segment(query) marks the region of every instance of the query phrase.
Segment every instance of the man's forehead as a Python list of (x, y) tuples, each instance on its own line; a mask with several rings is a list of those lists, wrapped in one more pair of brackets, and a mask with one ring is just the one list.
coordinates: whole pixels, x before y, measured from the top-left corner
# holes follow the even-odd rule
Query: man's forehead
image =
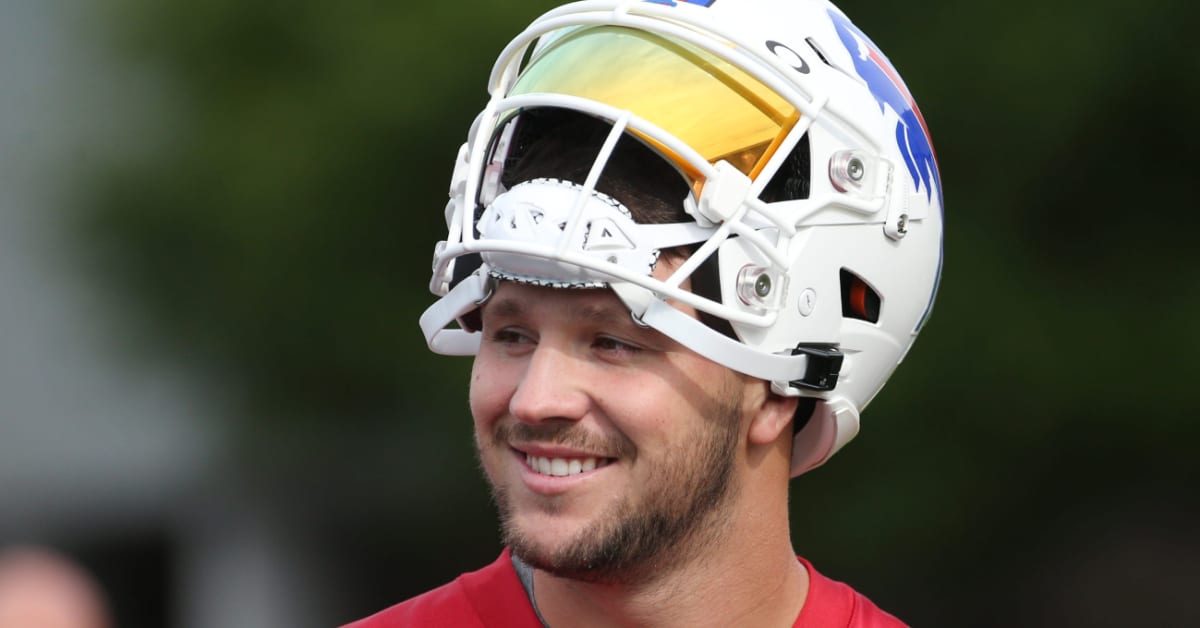
[(551, 313), (556, 316), (563, 316), (570, 319), (602, 323), (629, 322), (633, 319), (629, 311), (609, 288), (555, 288), (538, 286), (505, 280), (497, 281), (492, 297), (483, 305), (483, 314), (488, 317), (511, 317), (541, 313)]

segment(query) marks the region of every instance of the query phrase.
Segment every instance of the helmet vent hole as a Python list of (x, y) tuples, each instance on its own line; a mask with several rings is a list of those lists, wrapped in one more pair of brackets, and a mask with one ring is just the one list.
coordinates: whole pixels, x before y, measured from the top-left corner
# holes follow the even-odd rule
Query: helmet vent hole
[(518, 74), (525, 70), (532, 58), (540, 40), (540, 37), (530, 42), (526, 47), (522, 54), (522, 58), (518, 67)]
[(881, 305), (881, 299), (878, 293), (863, 279), (847, 269), (841, 269), (840, 274), (843, 317), (853, 319), (861, 320), (871, 323), (878, 323)]
[(820, 59), (823, 62), (828, 66), (834, 67), (829, 60), (823, 51), (812, 37), (809, 37), (804, 40), (812, 49)]

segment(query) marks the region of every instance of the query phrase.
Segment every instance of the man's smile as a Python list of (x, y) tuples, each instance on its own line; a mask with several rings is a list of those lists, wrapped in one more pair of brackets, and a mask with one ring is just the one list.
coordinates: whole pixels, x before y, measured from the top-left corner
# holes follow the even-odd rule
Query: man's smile
[(589, 452), (575, 451), (558, 447), (523, 445), (511, 447), (516, 462), (520, 467), (525, 485), (533, 492), (541, 494), (560, 494), (584, 480), (588, 480), (616, 462), (617, 458), (604, 456)]

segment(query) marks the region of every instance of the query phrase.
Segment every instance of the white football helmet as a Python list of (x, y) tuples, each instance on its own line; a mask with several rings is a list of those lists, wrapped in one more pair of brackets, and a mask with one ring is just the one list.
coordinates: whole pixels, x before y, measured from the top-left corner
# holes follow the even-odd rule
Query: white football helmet
[[(815, 413), (794, 436), (793, 476), (823, 463), (858, 432), (860, 413), (903, 359), (930, 312), (940, 276), (943, 226), (940, 177), (930, 138), (918, 108), (890, 62), (840, 10), (824, 0), (591, 0), (569, 4), (539, 17), (502, 52), (489, 79), (490, 101), (476, 120), (456, 161), (446, 215), (450, 235), (436, 246), (431, 290), (441, 297), (420, 319), (429, 346), (438, 353), (469, 356), (479, 348), (479, 334), (462, 318), (486, 300), (497, 277), (557, 286), (609, 286), (640, 321), (721, 365), (769, 381), (777, 394), (817, 398)], [(611, 126), (584, 180), (505, 181), (504, 168), (512, 162), (513, 134), (523, 113), (542, 108), (571, 110)], [(595, 187), (621, 137), (634, 138), (669, 162), (692, 191), (679, 201), (683, 222), (640, 225), (620, 202)], [(667, 280), (650, 276), (660, 250), (681, 248), (691, 253)], [(805, 180), (789, 194), (763, 195), (789, 159)], [(706, 295), (680, 286), (703, 266), (717, 274), (719, 287)], [(681, 302), (728, 324), (706, 325), (667, 303)]]

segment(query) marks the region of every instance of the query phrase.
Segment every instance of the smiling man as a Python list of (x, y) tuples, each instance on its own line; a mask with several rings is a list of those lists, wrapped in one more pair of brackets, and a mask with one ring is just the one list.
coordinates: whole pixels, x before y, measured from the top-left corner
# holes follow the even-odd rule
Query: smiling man
[(446, 215), (450, 236), (436, 246), (432, 291), (441, 297), (420, 321), (433, 351), (475, 356), (469, 392), (478, 454), (498, 506), (506, 549), (493, 564), (353, 625), (359, 628), (394, 626), (902, 626), (850, 587), (824, 577), (792, 549), (787, 508), (789, 479), (822, 464), (857, 433), (860, 413), (906, 354), (931, 309), (941, 267), (941, 184), (924, 120), (894, 68), (862, 32), (831, 4), (817, 0), (717, 0), (706, 2), (597, 2), (569, 4), (538, 19), (503, 51), (490, 80), (491, 100), (474, 125), (456, 163)]

